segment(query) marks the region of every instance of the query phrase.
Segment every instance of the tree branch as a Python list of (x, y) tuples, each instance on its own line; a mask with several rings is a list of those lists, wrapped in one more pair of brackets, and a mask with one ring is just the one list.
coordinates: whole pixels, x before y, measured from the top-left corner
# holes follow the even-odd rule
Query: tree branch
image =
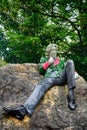
[(77, 32), (79, 39), (81, 45), (83, 42), (80, 32), (80, 31), (73, 22), (69, 19), (65, 17), (60, 15), (61, 14), (54, 13), (50, 14), (39, 11), (35, 9), (34, 11), (43, 15), (54, 18), (60, 18), (60, 19), (68, 21), (72, 26), (73, 28), (74, 26), (74, 28)]

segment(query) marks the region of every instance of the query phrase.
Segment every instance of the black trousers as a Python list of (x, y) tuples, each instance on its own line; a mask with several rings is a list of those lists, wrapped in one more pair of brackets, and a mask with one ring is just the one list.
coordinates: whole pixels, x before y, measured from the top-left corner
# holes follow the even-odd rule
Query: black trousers
[(31, 114), (33, 113), (36, 106), (39, 102), (40, 100), (43, 96), (47, 90), (54, 86), (61, 86), (67, 84), (68, 84), (68, 89), (74, 89), (76, 85), (75, 82), (75, 69), (73, 60), (67, 60), (65, 67), (61, 75), (59, 76), (61, 77), (56, 78), (48, 77), (50, 78), (45, 78), (36, 86), (34, 90), (30, 96), (23, 105), (25, 108), (28, 114), (29, 112), (29, 115), (33, 115)]

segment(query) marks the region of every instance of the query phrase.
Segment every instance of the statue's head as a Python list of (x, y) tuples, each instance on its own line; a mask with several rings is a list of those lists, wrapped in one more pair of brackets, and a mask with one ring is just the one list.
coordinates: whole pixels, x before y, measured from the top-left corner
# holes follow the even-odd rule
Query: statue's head
[(48, 45), (45, 52), (47, 57), (54, 57), (54, 59), (57, 55), (58, 47), (56, 44), (52, 44), (52, 43)]

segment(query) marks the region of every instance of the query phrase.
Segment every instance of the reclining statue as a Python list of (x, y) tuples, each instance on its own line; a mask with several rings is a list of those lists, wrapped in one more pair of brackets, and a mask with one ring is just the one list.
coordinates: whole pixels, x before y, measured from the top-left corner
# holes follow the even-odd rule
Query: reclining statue
[(32, 93), (28, 98), (23, 105), (16, 107), (12, 108), (7, 107), (3, 107), (4, 111), (9, 114), (9, 115), (14, 117), (20, 120), (22, 120), (23, 119), (25, 115), (31, 116), (32, 115), (34, 111), (36, 106), (39, 102), (47, 90), (56, 85), (57, 86), (61, 86), (67, 84), (68, 84), (68, 94), (67, 96), (68, 106), (70, 110), (75, 110), (76, 106), (74, 92), (75, 86), (76, 88), (75, 79), (75, 70), (74, 61), (72, 60), (67, 60), (66, 63), (64, 59), (57, 56), (58, 46), (56, 44), (52, 43), (48, 45), (45, 51), (45, 56), (42, 56), (38, 65), (38, 69), (40, 74), (44, 76), (44, 77), (35, 88)]

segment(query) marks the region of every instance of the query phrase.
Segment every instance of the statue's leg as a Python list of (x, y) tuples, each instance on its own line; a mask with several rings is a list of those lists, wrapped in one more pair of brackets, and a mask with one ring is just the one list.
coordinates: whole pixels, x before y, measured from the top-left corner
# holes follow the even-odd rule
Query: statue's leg
[(39, 102), (40, 100), (43, 96), (45, 92), (55, 84), (55, 82), (56, 78), (46, 78), (44, 79), (37, 85), (32, 93), (23, 105), (27, 112), (31, 115), (33, 112), (36, 106)]
[(57, 81), (59, 85), (63, 85), (67, 83), (68, 85), (68, 91), (69, 89), (67, 98), (68, 100), (68, 107), (72, 110), (74, 110), (76, 107), (74, 95), (74, 88), (76, 87), (75, 78), (75, 68), (73, 60), (67, 60), (66, 65), (62, 73), (58, 79), (58, 81)]
[(9, 115), (14, 117), (20, 120), (22, 120), (27, 113), (30, 117), (31, 116), (36, 106), (39, 102), (40, 100), (43, 96), (46, 91), (50, 88), (55, 85), (57, 78), (46, 78), (44, 79), (37, 85), (32, 93), (23, 105), (20, 105), (22, 106), (12, 108), (4, 107), (3, 108)]
[(72, 89), (76, 87), (75, 78), (75, 68), (73, 60), (68, 60), (66, 63), (65, 69), (67, 74), (67, 81), (69, 89)]

